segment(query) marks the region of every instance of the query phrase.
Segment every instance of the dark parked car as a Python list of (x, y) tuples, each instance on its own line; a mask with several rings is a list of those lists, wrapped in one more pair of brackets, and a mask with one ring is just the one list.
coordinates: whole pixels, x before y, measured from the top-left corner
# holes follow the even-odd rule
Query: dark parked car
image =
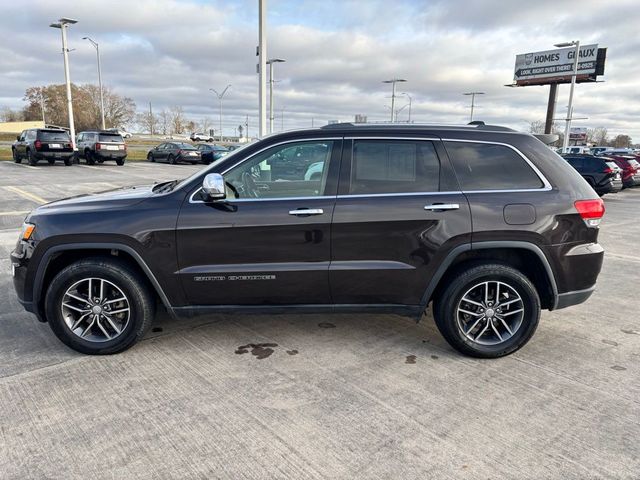
[(72, 164), (74, 152), (70, 137), (67, 131), (60, 129), (31, 129), (25, 130), (18, 136), (12, 147), (13, 160), (17, 163), (21, 163), (23, 159), (27, 159), (28, 163), (33, 166), (37, 164), (39, 160), (45, 159), (50, 164), (54, 164), (56, 160), (63, 161), (67, 166)]
[(600, 195), (619, 192), (623, 187), (621, 172), (622, 171), (614, 161), (605, 157), (599, 157), (591, 155), (575, 155), (572, 154), (563, 156), (568, 163), (576, 169), (596, 192)]
[(230, 153), (228, 149), (218, 145), (200, 144), (195, 147), (201, 152), (202, 163), (209, 164), (225, 156)]
[(623, 187), (626, 188), (634, 187), (640, 185), (640, 163), (631, 156), (611, 155), (604, 158), (606, 158), (615, 162), (622, 170), (622, 175)]
[(152, 162), (161, 161), (165, 161), (171, 164), (176, 164), (180, 162), (188, 162), (194, 164), (201, 162), (201, 153), (195, 146), (187, 143), (175, 142), (166, 142), (155, 147), (148, 152), (147, 159)]
[(78, 133), (77, 142), (78, 155), (84, 158), (87, 164), (92, 165), (97, 162), (102, 163), (106, 160), (114, 160), (118, 166), (124, 165), (127, 154), (127, 148), (125, 142), (120, 134), (114, 131), (86, 131)]
[[(468, 355), (499, 358), (525, 345), (538, 326), (541, 309), (560, 309), (586, 301), (594, 290), (603, 260), (603, 249), (597, 242), (604, 204), (587, 182), (569, 165), (533, 136), (489, 125), (453, 126), (338, 124), (321, 128), (281, 133), (245, 147), (185, 179), (61, 200), (36, 208), (26, 218), (16, 249), (11, 253), (14, 287), (23, 306), (49, 325), (65, 344), (83, 353), (105, 354), (123, 351), (141, 338), (152, 322), (157, 304), (178, 318), (217, 313), (346, 312), (395, 313), (419, 319), (431, 302), (437, 326), (451, 346)], [(308, 166), (322, 161), (321, 176), (307, 176)], [(291, 169), (285, 173), (282, 158)]]

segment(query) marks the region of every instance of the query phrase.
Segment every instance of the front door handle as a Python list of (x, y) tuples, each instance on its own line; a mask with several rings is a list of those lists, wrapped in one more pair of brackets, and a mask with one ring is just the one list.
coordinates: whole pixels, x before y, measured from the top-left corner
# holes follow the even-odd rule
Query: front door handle
[(435, 211), (456, 210), (460, 208), (460, 204), (431, 204), (433, 205), (428, 205), (423, 208), (426, 210)]
[(300, 208), (302, 209), (298, 209), (289, 211), (289, 215), (302, 216), (318, 215), (322, 215), (324, 213), (323, 209), (316, 209)]

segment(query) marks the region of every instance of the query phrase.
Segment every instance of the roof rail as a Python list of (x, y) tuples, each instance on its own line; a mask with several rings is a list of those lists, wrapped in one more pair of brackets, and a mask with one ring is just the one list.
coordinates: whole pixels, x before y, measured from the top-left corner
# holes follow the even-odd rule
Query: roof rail
[(422, 129), (471, 129), (493, 131), (516, 132), (516, 130), (507, 127), (496, 125), (488, 125), (481, 121), (475, 121), (468, 124), (458, 125), (429, 124), (421, 123), (353, 123), (349, 122), (339, 123), (332, 123), (319, 128), (325, 130), (325, 129), (376, 128), (387, 128), (391, 127), (395, 128)]

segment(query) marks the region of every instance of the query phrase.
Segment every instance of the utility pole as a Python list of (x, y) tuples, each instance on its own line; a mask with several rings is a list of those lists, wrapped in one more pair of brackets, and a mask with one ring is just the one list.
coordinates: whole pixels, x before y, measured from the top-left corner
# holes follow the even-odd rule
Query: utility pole
[(266, 16), (267, 0), (259, 0), (259, 44), (258, 48), (259, 62), (259, 135), (261, 139), (266, 133), (266, 88), (265, 75), (267, 56), (266, 20)]
[(479, 92), (476, 91), (472, 92), (463, 93), (463, 95), (470, 96), (471, 96), (471, 103), (470, 122), (474, 121), (473, 120), (473, 118), (475, 103), (475, 96), (478, 95), (482, 95), (486, 94), (483, 92)]
[(93, 40), (89, 37), (83, 37), (83, 39), (87, 40), (93, 45), (96, 50), (99, 85), (100, 100), (101, 120), (101, 126), (102, 130), (106, 130), (105, 121), (105, 117), (104, 102), (102, 81), (101, 74), (101, 63), (100, 56), (99, 47), (98, 43)]
[(573, 68), (573, 72), (571, 80), (569, 99), (563, 143), (563, 147), (562, 151), (563, 153), (567, 151), (569, 144), (570, 129), (573, 116), (573, 96), (579, 64), (580, 41), (573, 41), (554, 45), (557, 47), (562, 47), (575, 46), (575, 55)]
[(273, 71), (274, 69), (274, 63), (284, 63), (285, 60), (277, 58), (273, 58), (275, 59), (270, 59), (266, 62), (269, 66), (269, 133), (273, 133), (274, 111), (273, 93), (274, 75)]
[(73, 109), (71, 91), (71, 85), (69, 69), (67, 39), (67, 30), (68, 26), (77, 23), (77, 20), (66, 18), (61, 18), (58, 22), (50, 24), (50, 27), (60, 29), (62, 38), (62, 47), (64, 66), (66, 89), (70, 134), (73, 150), (76, 151), (75, 127), (74, 122)]
[(209, 90), (211, 91), (218, 97), (219, 101), (219, 119), (220, 127), (219, 138), (222, 143), (223, 140), (223, 133), (222, 135), (223, 124), (222, 117), (223, 119), (222, 112), (222, 100), (224, 96), (227, 91), (231, 86), (229, 83), (221, 93), (219, 93), (214, 89), (210, 88)]
[(395, 123), (395, 113), (396, 83), (401, 82), (406, 82), (408, 81), (404, 79), (392, 78), (394, 79), (382, 81), (382, 83), (392, 84), (391, 108), (391, 123)]

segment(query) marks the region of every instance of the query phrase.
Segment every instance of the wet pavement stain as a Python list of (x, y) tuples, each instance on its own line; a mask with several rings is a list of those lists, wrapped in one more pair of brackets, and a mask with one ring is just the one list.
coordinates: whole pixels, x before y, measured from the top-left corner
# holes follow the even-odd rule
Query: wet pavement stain
[(416, 364), (416, 355), (407, 355), (405, 360), (405, 364)]
[(292, 355), (297, 355), (299, 353), (298, 350), (294, 349), (292, 350), (288, 350), (285, 352), (289, 355), (294, 356)]
[(155, 327), (151, 329), (153, 333), (158, 333), (163, 332), (163, 328), (161, 327)]
[(603, 339), (602, 338), (602, 343), (606, 344), (608, 345), (617, 346), (620, 345), (616, 342), (611, 340)]
[(240, 346), (235, 350), (234, 354), (244, 354), (249, 353), (249, 349), (251, 349), (251, 354), (259, 360), (261, 360), (270, 356), (274, 353), (274, 348), (278, 346), (278, 344), (272, 343), (263, 343), (259, 344), (249, 344)]
[(336, 325), (331, 323), (325, 322), (323, 322), (318, 324), (318, 327), (323, 328), (336, 328)]
[(622, 332), (626, 334), (631, 334), (640, 335), (640, 331), (633, 330), (629, 329), (621, 329)]
[(627, 370), (626, 367), (621, 366), (617, 365), (613, 365), (615, 366), (611, 366), (610, 368), (617, 371), (623, 371)]
[(431, 355), (431, 357), (432, 359), (437, 360), (439, 357), (436, 355)]

